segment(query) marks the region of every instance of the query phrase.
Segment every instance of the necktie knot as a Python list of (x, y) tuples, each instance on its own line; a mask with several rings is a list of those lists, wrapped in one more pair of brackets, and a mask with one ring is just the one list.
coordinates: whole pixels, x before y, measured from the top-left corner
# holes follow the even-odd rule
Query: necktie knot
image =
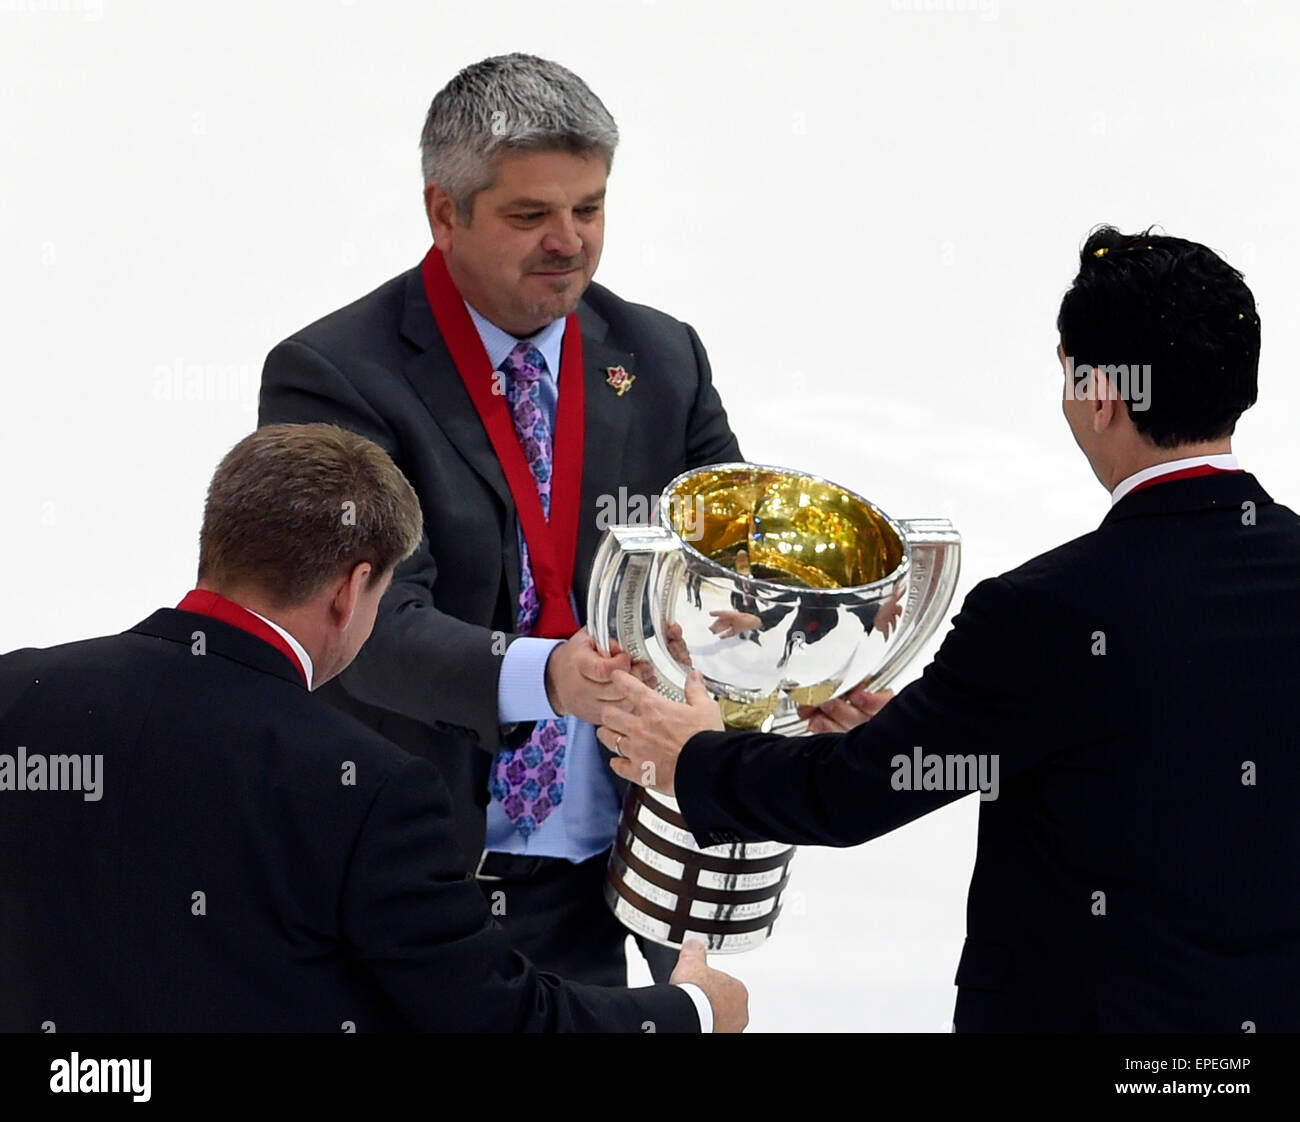
[(518, 342), (502, 365), (516, 382), (529, 385), (538, 381), (546, 370), (545, 358), (535, 344), (528, 340)]

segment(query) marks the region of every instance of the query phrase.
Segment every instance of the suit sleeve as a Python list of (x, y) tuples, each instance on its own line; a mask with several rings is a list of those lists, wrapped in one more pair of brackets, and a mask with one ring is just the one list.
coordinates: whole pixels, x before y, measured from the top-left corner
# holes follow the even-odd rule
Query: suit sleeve
[(699, 385), (688, 424), (686, 451), (688, 469), (715, 463), (739, 461), (742, 457), (737, 439), (730, 429), (725, 410), (712, 380), (711, 367), (705, 350), (696, 332), (689, 325), (685, 325), (699, 371)]
[[(353, 664), (340, 675), (341, 686), (360, 701), (410, 717), (433, 727), (451, 725), (469, 731), (487, 752), (502, 748), (504, 731), (498, 717), (497, 687), (504, 651), (516, 636), (502, 636), (438, 610), (434, 597), (439, 572), (424, 534), (414, 553), (397, 567), (391, 587), (381, 603), (372, 634)], [(326, 357), (300, 341), (289, 340), (272, 349), (265, 363), (260, 391), (259, 424), (329, 422), (363, 435), (383, 447), (401, 468), (404, 461), (395, 434), (348, 377)]]
[[(683, 813), (700, 846), (755, 840), (850, 847), (876, 837), (971, 792), (981, 771), (1000, 788), (1058, 750), (1098, 734), (1098, 722), (1072, 720), (1060, 708), (1063, 683), (1090, 681), (1088, 630), (1032, 607), (1004, 578), (994, 578), (973, 589), (935, 657), (919, 679), (901, 691), (874, 719), (845, 733), (792, 737), (752, 733), (699, 733), (688, 742), (676, 763), (675, 792)], [(917, 754), (953, 759), (966, 785), (957, 788), (946, 781), (927, 791), (924, 768), (915, 768)]]
[(539, 970), (512, 948), (506, 934), (492, 918), (479, 887), (463, 875), (451, 825), (449, 796), (435, 769), (426, 761), (413, 758), (384, 782), (373, 800), (344, 876), (340, 929), (354, 956), (418, 1032), (699, 1032), (700, 1022), (691, 997), (677, 985), (658, 985), (633, 989), (574, 984)]

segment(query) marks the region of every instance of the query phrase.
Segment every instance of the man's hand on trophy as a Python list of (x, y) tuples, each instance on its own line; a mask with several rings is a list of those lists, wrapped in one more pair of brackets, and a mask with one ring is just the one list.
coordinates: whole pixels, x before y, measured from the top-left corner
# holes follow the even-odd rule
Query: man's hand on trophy
[(613, 685), (614, 673), (630, 671), (643, 680), (654, 678), (647, 663), (632, 664), (627, 654), (615, 643), (611, 644), (611, 652), (608, 656), (599, 651), (587, 629), (583, 628), (553, 649), (546, 663), (545, 682), (547, 696), (553, 710), (562, 717), (571, 713), (590, 723), (598, 723), (602, 705), (621, 699), (623, 693)]
[(738, 1033), (743, 1031), (748, 1022), (748, 996), (746, 987), (738, 980), (709, 966), (703, 943), (694, 938), (684, 942), (676, 965), (670, 977), (671, 984), (694, 984), (702, 990), (710, 1003), (714, 1018), (713, 1033)]
[(699, 731), (724, 731), (721, 710), (709, 694), (698, 671), (692, 670), (686, 679), (686, 703), (675, 702), (648, 688), (634, 676), (623, 671), (615, 671), (612, 682), (621, 698), (602, 707), (597, 735), (600, 742), (620, 757), (610, 761), (611, 770), (625, 780), (672, 796), (676, 760), (686, 742)]
[(894, 691), (887, 689), (882, 691), (872, 692), (860, 686), (846, 695), (831, 699), (820, 706), (798, 706), (799, 717), (809, 719), (808, 733), (841, 733), (868, 721), (877, 714), (894, 695)]

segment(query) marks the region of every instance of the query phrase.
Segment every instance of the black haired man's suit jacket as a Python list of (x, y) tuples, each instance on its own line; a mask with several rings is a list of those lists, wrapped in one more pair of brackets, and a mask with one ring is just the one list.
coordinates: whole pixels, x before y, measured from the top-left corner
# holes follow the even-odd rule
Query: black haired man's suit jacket
[(973, 588), (931, 665), (871, 721), (847, 733), (790, 739), (753, 734), (702, 733), (689, 741), (678, 761), (675, 794), (701, 845), (753, 838), (848, 847), (882, 834), (964, 794), (962, 790), (909, 790), (907, 772), (917, 750), (932, 757), (997, 756), (1000, 790), (980, 806), (977, 856), (969, 892), (966, 942), (957, 973), (957, 1031), (1300, 1031), (1300, 742), (1295, 715), (1300, 679), (1300, 518), (1270, 499), (1251, 474), (1240, 473), (1161, 482), (1122, 498), (1097, 530)]

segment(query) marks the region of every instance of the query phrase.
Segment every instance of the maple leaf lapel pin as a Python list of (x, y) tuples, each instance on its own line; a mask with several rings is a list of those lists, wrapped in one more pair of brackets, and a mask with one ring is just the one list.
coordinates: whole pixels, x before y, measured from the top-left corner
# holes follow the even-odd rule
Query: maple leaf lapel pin
[(616, 390), (617, 394), (621, 397), (629, 390), (636, 379), (635, 375), (628, 373), (622, 365), (606, 367), (606, 378), (607, 384)]

